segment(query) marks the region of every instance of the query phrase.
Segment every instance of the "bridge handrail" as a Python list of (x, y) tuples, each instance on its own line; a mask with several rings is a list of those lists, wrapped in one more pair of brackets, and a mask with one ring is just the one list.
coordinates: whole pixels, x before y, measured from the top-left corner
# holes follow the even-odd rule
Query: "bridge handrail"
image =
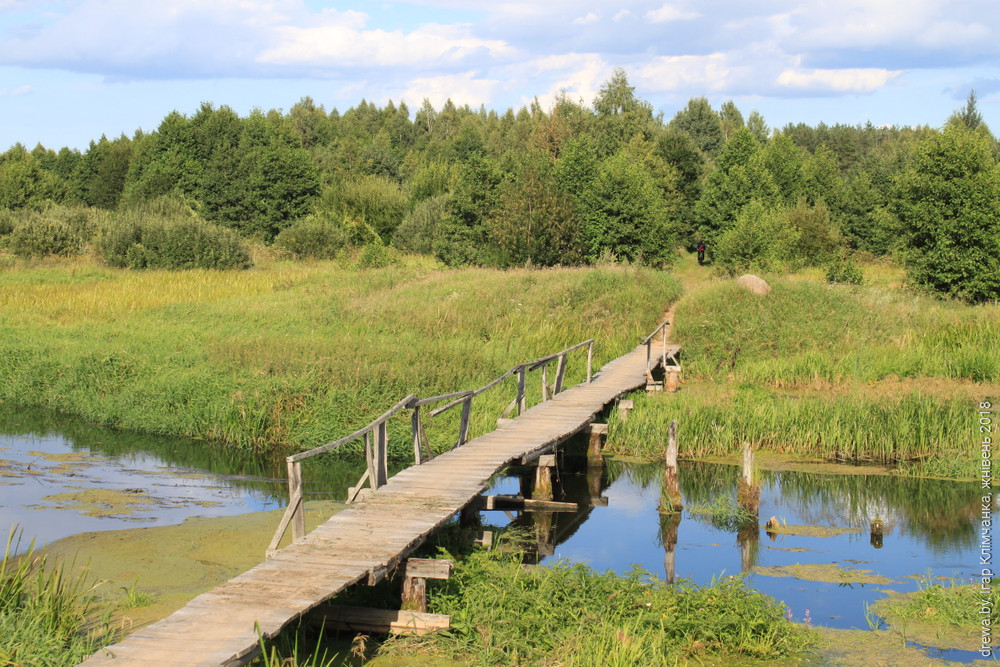
[[(292, 524), (293, 540), (297, 540), (304, 536), (303, 488), (301, 473), (301, 461), (331, 451), (364, 436), (365, 443), (366, 470), (356, 486), (349, 489), (347, 502), (352, 502), (359, 494), (366, 480), (375, 490), (387, 482), (387, 421), (403, 410), (413, 409), (411, 418), (415, 464), (420, 465), (424, 460), (424, 449), (430, 459), (430, 450), (421, 419), (421, 407), (447, 400), (447, 404), (430, 412), (429, 416), (434, 417), (458, 405), (463, 405), (457, 441), (453, 448), (461, 446), (467, 441), (471, 415), (471, 403), (473, 398), (496, 386), (516, 372), (518, 376), (518, 395), (502, 413), (501, 418), (506, 419), (516, 406), (519, 416), (526, 410), (526, 374), (530, 371), (542, 368), (542, 402), (562, 391), (567, 355), (584, 347), (588, 347), (587, 364), (587, 384), (593, 380), (593, 337), (558, 352), (516, 365), (497, 378), (478, 389), (455, 392), (421, 399), (413, 394), (407, 396), (369, 424), (341, 439), (286, 457), (289, 485), (289, 505), (268, 548), (268, 554), (274, 553), (288, 525)], [(547, 364), (557, 360), (558, 364), (554, 386), (548, 386), (546, 370)]]
[(378, 426), (403, 410), (414, 407), (418, 402), (416, 395), (410, 394), (369, 424), (350, 435), (333, 442), (287, 457), (286, 462), (298, 462), (332, 450), (368, 434)]
[[(644, 339), (640, 341), (640, 345), (646, 345), (646, 368), (647, 374), (662, 363), (665, 367), (667, 359), (674, 355), (668, 354), (667, 340), (665, 330), (670, 324), (669, 320), (664, 320), (655, 330)], [(661, 350), (659, 355), (654, 358), (652, 351), (653, 339), (657, 334), (661, 334)]]

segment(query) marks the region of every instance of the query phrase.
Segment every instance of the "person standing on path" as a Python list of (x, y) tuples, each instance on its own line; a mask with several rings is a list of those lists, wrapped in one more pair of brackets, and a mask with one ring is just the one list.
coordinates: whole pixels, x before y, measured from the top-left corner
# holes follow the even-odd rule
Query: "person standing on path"
[(699, 266), (704, 264), (706, 246), (704, 241), (699, 241), (697, 245), (697, 252)]

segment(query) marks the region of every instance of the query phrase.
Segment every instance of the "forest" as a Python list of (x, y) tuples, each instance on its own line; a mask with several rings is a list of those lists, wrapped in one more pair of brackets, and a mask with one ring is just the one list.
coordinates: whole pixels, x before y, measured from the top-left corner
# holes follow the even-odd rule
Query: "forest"
[(135, 268), (250, 267), (253, 244), (265, 244), (293, 258), (330, 258), (360, 249), (362, 261), (378, 267), (402, 253), (431, 254), (448, 266), (573, 266), (606, 259), (667, 267), (677, 258), (677, 248), (706, 242), (716, 272), (733, 275), (747, 271), (773, 273), (820, 265), (833, 282), (860, 282), (857, 262), (884, 261), (905, 265), (910, 283), (928, 292), (975, 303), (1000, 299), (1000, 145), (981, 118), (974, 93), (939, 128), (793, 124), (771, 129), (757, 110), (745, 116), (732, 100), (714, 110), (705, 98), (694, 98), (668, 120), (635, 94), (624, 70), (618, 68), (590, 105), (561, 95), (548, 111), (539, 105), (503, 112), (446, 103), (437, 110), (426, 100), (414, 114), (404, 103), (380, 106), (364, 101), (341, 114), (304, 97), (287, 111), (254, 111), (244, 118), (228, 107), (205, 103), (192, 115), (170, 112), (155, 131), (91, 141), (86, 151), (15, 145), (0, 156), (0, 246), (18, 258), (91, 252), (109, 266)]

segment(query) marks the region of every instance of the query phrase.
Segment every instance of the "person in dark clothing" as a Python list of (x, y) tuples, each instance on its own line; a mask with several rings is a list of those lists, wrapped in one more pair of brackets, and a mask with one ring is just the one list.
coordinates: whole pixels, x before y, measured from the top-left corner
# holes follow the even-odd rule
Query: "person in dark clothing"
[(697, 245), (697, 253), (699, 265), (703, 265), (704, 263), (706, 247), (705, 243), (703, 241), (699, 241)]

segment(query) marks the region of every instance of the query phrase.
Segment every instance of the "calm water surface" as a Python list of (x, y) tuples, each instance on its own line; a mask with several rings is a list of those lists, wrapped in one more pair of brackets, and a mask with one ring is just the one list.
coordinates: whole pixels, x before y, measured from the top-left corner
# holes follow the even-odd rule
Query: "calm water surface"
[[(781, 523), (855, 531), (821, 536), (769, 535), (763, 527), (738, 528), (702, 509), (736, 496), (737, 466), (681, 463), (680, 480), (686, 510), (671, 521), (658, 512), (662, 466), (630, 466), (609, 462), (596, 484), (593, 471), (562, 474), (562, 499), (586, 504), (598, 487), (603, 499), (582, 512), (545, 515), (530, 512), (513, 519), (501, 512), (485, 512), (485, 522), (496, 525), (519, 525), (540, 534), (539, 563), (561, 559), (585, 563), (600, 571), (628, 572), (636, 565), (664, 580), (669, 577), (670, 559), (666, 556), (673, 541), (674, 574), (704, 584), (723, 576), (739, 575), (751, 586), (787, 603), (795, 620), (831, 627), (869, 629), (864, 606), (886, 596), (889, 590), (908, 592), (931, 580), (969, 582), (979, 574), (980, 526), (980, 498), (978, 484), (850, 474), (834, 475), (803, 472), (762, 472), (760, 524), (774, 515)], [(773, 568), (796, 565), (835, 566), (833, 584), (779, 575)], [(495, 493), (518, 493), (520, 479), (511, 476), (496, 483)], [(877, 517), (885, 522), (881, 545), (871, 543), (870, 520)], [(855, 569), (889, 579), (883, 583), (853, 583)]]
[[(934, 579), (967, 582), (978, 574), (980, 501), (978, 484), (851, 474), (835, 475), (804, 472), (762, 472), (761, 523), (773, 515), (785, 524), (841, 529), (830, 536), (769, 535), (763, 528), (732, 525), (709, 511), (696, 511), (735, 497), (737, 466), (681, 463), (680, 480), (686, 509), (672, 520), (657, 512), (662, 466), (626, 465), (609, 460), (602, 469), (587, 469), (584, 459), (569, 457), (557, 483), (557, 499), (579, 502), (587, 508), (575, 513), (483, 513), (485, 523), (498, 528), (517, 525), (538, 535), (537, 560), (543, 563), (563, 559), (625, 574), (636, 565), (661, 578), (669, 578), (672, 549), (674, 575), (705, 583), (724, 576), (742, 576), (751, 586), (787, 603), (795, 620), (837, 628), (869, 628), (864, 608), (892, 590), (906, 592)], [(41, 544), (82, 532), (180, 523), (190, 516), (223, 516), (285, 507), (286, 485), (274, 466), (226, 461), (198, 440), (151, 437), (99, 428), (45, 411), (15, 410), (0, 403), (0, 529), (20, 524), (26, 541), (34, 538)], [(309, 471), (307, 494), (341, 499), (360, 474), (362, 466), (336, 461)], [(779, 575), (773, 568), (798, 564), (836, 567), (832, 584)], [(519, 493), (521, 478), (512, 475), (498, 480), (492, 493)], [(868, 524), (876, 516), (885, 522), (882, 544), (872, 544)], [(854, 569), (887, 578), (885, 583), (854, 583)]]

